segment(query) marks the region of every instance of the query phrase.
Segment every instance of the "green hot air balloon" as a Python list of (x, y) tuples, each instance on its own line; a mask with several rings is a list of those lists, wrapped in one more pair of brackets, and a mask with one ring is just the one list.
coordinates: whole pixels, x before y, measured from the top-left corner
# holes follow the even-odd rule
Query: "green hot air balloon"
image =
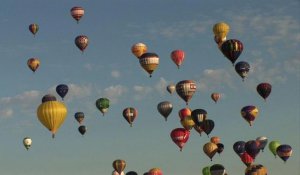
[(96, 106), (100, 111), (103, 115), (104, 117), (104, 114), (108, 111), (109, 107), (109, 99), (105, 98), (99, 98), (96, 102)]
[(207, 166), (203, 168), (202, 171), (202, 175), (211, 175), (210, 170), (210, 166)]
[(268, 146), (269, 146), (269, 150), (272, 152), (276, 159), (277, 151), (276, 153), (277, 148), (281, 145), (279, 141), (271, 141)]

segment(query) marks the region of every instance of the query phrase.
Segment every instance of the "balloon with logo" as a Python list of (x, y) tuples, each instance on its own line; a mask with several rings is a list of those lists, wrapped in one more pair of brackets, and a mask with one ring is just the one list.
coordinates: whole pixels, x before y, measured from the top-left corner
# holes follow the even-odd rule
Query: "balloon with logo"
[(133, 121), (136, 119), (136, 118), (138, 114), (138, 112), (135, 108), (131, 107), (128, 107), (124, 109), (123, 112), (123, 116), (125, 119), (130, 125), (131, 128), (132, 126)]
[(70, 11), (71, 15), (77, 22), (78, 24), (79, 22), (79, 20), (83, 17), (84, 13), (84, 9), (82, 7), (76, 6), (74, 7), (72, 7)]
[(27, 66), (34, 72), (39, 68), (40, 64), (40, 60), (37, 58), (31, 58), (27, 60)]
[(159, 63), (159, 56), (155, 53), (149, 53), (147, 52), (141, 55), (139, 60), (140, 64), (145, 71), (148, 72), (149, 76), (152, 77), (152, 74), (157, 67), (158, 67)]
[(244, 80), (248, 75), (249, 70), (250, 72), (250, 67), (249, 63), (244, 61), (239, 61), (241, 62), (236, 63), (235, 68), (236, 71), (242, 79), (244, 82)]
[(252, 105), (248, 105), (250, 106), (246, 106), (241, 109), (241, 114), (244, 119), (250, 124), (251, 127), (254, 121), (258, 115), (259, 110), (258, 109), (258, 108)]
[(262, 151), (263, 152), (266, 145), (267, 145), (268, 141), (267, 137), (263, 136), (259, 136), (261, 137), (257, 137), (256, 140), (257, 141), (259, 142), (259, 146)]
[(180, 149), (181, 152), (184, 146), (187, 142), (189, 138), (190, 134), (190, 131), (187, 130), (183, 128), (176, 128), (171, 131), (170, 136), (172, 140)]
[(176, 88), (174, 84), (173, 85), (172, 83), (168, 85), (166, 89), (167, 89), (167, 90), (171, 95), (175, 92)]
[(87, 36), (83, 35), (80, 35), (76, 37), (75, 40), (75, 44), (82, 52), (82, 54), (87, 47), (89, 43), (89, 40)]
[(30, 24), (29, 26), (29, 30), (34, 36), (34, 38), (36, 34), (39, 30), (39, 25), (37, 24)]
[(216, 144), (209, 142), (205, 144), (204, 144), (203, 149), (204, 153), (210, 158), (211, 162), (213, 157), (217, 152), (218, 148)]
[(242, 42), (236, 39), (229, 39), (222, 43), (221, 50), (225, 57), (229, 60), (230, 60), (233, 65), (234, 65), (235, 61), (238, 59), (241, 54), (243, 50), (243, 46)]
[(272, 152), (276, 159), (277, 151), (276, 153), (277, 148), (281, 145), (279, 141), (271, 141), (268, 146), (270, 151)]
[(179, 69), (181, 64), (183, 63), (185, 56), (185, 52), (182, 50), (173, 50), (171, 53), (171, 58), (173, 62), (177, 65), (178, 69)]
[(65, 84), (60, 84), (56, 87), (56, 91), (57, 93), (62, 99), (63, 100), (66, 95), (67, 94), (69, 89), (67, 85)]
[(103, 115), (104, 117), (105, 113), (107, 113), (110, 105), (109, 102), (110, 102), (109, 99), (105, 98), (99, 98), (98, 100), (97, 98), (95, 105), (96, 103), (96, 106), (100, 111)]
[(163, 173), (161, 169), (159, 168), (153, 168), (149, 170), (147, 175), (163, 175)]
[(32, 139), (29, 137), (25, 137), (23, 140), (23, 144), (27, 151), (28, 149), (29, 151), (30, 146), (31, 148), (32, 143)]
[(168, 116), (169, 116), (173, 109), (173, 106), (171, 102), (167, 101), (162, 101), (164, 102), (160, 102), (157, 106), (157, 109), (161, 115), (165, 118), (165, 121), (167, 121)]
[(124, 170), (126, 166), (126, 162), (124, 160), (118, 159), (116, 160), (114, 160), (112, 164), (113, 167), (115, 171), (116, 171), (120, 174), (121, 174), (123, 170)]
[(290, 145), (286, 144), (281, 144), (283, 145), (278, 146), (276, 150), (277, 155), (285, 162), (289, 159), (292, 154), (292, 147)]
[(215, 92), (211, 94), (211, 98), (216, 104), (217, 102), (221, 97), (221, 95), (222, 94), (218, 93)]
[(133, 45), (132, 44), (131, 51), (138, 59), (139, 59), (141, 55), (147, 52), (147, 46), (143, 43), (137, 43)]
[(257, 85), (256, 89), (259, 95), (266, 101), (266, 100), (270, 94), (272, 90), (272, 85), (268, 83), (264, 82), (265, 83), (261, 83)]
[(195, 123), (195, 125), (196, 125), (200, 126), (203, 121), (206, 120), (207, 116), (207, 111), (203, 109), (194, 109), (191, 114), (192, 118)]
[(176, 91), (179, 96), (186, 102), (186, 105), (188, 105), (188, 103), (191, 99), (193, 95), (196, 91), (197, 85), (196, 87), (196, 83), (192, 80), (183, 80), (179, 82), (176, 85)]
[(82, 124), (84, 119), (84, 113), (82, 112), (76, 112), (74, 116), (74, 117), (79, 124)]

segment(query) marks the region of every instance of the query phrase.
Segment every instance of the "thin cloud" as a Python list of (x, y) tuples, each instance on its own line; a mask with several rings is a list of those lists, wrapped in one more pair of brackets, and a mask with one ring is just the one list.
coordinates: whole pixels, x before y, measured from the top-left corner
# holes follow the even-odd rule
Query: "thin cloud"
[(119, 78), (121, 74), (120, 73), (119, 71), (115, 70), (114, 69), (111, 73), (111, 76), (114, 78)]
[(155, 91), (156, 90), (161, 94), (165, 94), (166, 90), (166, 86), (168, 85), (167, 81), (162, 77), (160, 77), (160, 80), (156, 83), (154, 89), (155, 87)]
[(138, 101), (143, 99), (149, 94), (153, 91), (153, 88), (151, 87), (136, 85), (133, 88), (134, 92), (135, 96), (134, 94), (134, 99)]
[(13, 110), (10, 108), (4, 108), (6, 109), (1, 109), (0, 112), (0, 119), (5, 119), (12, 118), (13, 114)]
[(127, 88), (121, 85), (117, 85), (115, 86), (111, 86), (104, 89), (103, 94), (106, 98), (109, 98), (112, 104), (117, 103), (122, 96), (127, 92)]

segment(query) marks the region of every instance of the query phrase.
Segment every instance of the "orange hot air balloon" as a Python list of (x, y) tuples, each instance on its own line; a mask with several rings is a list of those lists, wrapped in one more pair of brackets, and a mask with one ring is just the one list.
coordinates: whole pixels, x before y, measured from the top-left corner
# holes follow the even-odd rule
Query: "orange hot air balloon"
[(171, 131), (170, 136), (173, 141), (180, 149), (181, 152), (184, 146), (188, 140), (190, 135), (190, 131), (187, 130), (183, 128), (176, 128)]
[(211, 137), (210, 141), (213, 143), (217, 144), (220, 143), (220, 137), (216, 136), (212, 136), (214, 137)]
[(185, 80), (178, 82), (176, 85), (176, 91), (179, 96), (186, 102), (186, 105), (188, 105), (188, 103), (192, 97), (195, 92), (196, 92), (196, 87), (197, 89), (196, 83), (192, 80)]
[(29, 60), (28, 58), (27, 64), (30, 69), (34, 72), (39, 68), (40, 64), (40, 62), (38, 58), (30, 58)]
[(143, 43), (138, 43), (134, 44), (131, 48), (131, 52), (139, 59), (141, 55), (147, 52), (147, 46)]
[(115, 171), (116, 171), (120, 174), (121, 174), (123, 170), (124, 170), (126, 166), (126, 162), (124, 160), (118, 159), (114, 161), (113, 161), (112, 165)]
[(171, 52), (171, 58), (176, 65), (177, 65), (177, 66), (179, 70), (180, 65), (183, 63), (185, 56), (185, 54), (183, 50), (175, 50)]
[(163, 175), (163, 173), (161, 169), (159, 168), (153, 168), (149, 170), (147, 175)]
[(184, 108), (180, 110), (179, 110), (178, 114), (180, 118), (180, 120), (182, 120), (186, 117), (191, 116), (191, 114), (192, 112), (190, 108)]
[(148, 72), (150, 77), (152, 77), (152, 74), (155, 69), (156, 69), (159, 64), (159, 58), (157, 54), (155, 53), (145, 53), (141, 55), (139, 61), (141, 66), (142, 66), (144, 70)]
[(71, 8), (70, 12), (72, 16), (77, 22), (78, 24), (79, 22), (79, 21), (82, 17), (84, 14), (84, 9), (81, 7), (76, 7), (78, 6)]
[(52, 133), (52, 137), (54, 138), (55, 134), (64, 122), (67, 115), (67, 110), (66, 106), (62, 103), (58, 101), (46, 101), (39, 105), (38, 109), (37, 110), (37, 116), (40, 122)]
[(217, 92), (211, 94), (212, 101), (213, 100), (216, 104), (219, 99), (220, 99), (221, 95), (220, 93), (215, 93)]
[(203, 146), (203, 150), (204, 152), (211, 160), (212, 161), (213, 156), (217, 153), (218, 147), (215, 143), (207, 142), (209, 143), (207, 143)]
[(75, 40), (75, 44), (82, 52), (82, 54), (87, 47), (89, 43), (89, 40), (87, 36), (83, 35), (80, 35), (76, 37)]

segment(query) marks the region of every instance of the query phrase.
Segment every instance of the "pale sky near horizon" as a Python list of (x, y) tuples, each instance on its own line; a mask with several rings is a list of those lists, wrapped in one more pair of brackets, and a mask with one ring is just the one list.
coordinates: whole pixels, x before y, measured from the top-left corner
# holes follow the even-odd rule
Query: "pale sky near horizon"
[[(257, 156), (255, 163), (266, 166), (270, 175), (296, 175), (300, 173), (300, 128), (300, 13), (300, 2), (296, 0), (266, 2), (262, 1), (229, 1), (169, 0), (160, 1), (114, 0), (110, 1), (74, 0), (50, 1), (26, 0), (2, 0), (0, 7), (0, 22), (1, 26), (0, 57), (1, 61), (0, 76), (1, 81), (0, 102), (0, 174), (12, 175), (108, 175), (113, 171), (112, 162), (116, 159), (123, 159), (128, 163), (124, 172), (135, 171), (140, 175), (154, 167), (160, 167), (165, 175), (201, 175), (203, 167), (221, 163), (226, 169), (228, 175), (243, 175), (246, 167), (232, 149), (233, 144), (240, 140), (246, 141), (255, 139), (260, 136), (267, 136), (269, 141), (276, 140), (292, 146), (293, 154), (285, 163), (279, 158), (275, 158), (267, 147)], [(189, 104), (190, 109), (202, 108), (208, 112), (208, 118), (214, 120), (216, 126), (209, 136), (219, 136), (225, 147), (224, 151), (220, 156), (216, 154), (211, 162), (201, 148), (210, 140), (205, 134), (201, 137), (193, 130), (182, 152), (171, 140), (170, 133), (174, 128), (181, 127), (178, 115), (178, 111), (186, 106), (184, 101), (175, 93), (171, 96), (166, 90), (166, 85), (188, 79), (197, 81), (197, 90)], [(64, 101), (68, 109), (68, 117), (53, 140), (50, 133), (37, 119), (36, 110), (45, 94), (52, 93), (61, 101), (54, 88), (61, 83), (68, 85), (70, 90)], [(244, 81), (238, 76), (229, 60), (225, 58), (214, 42), (212, 28), (214, 24), (221, 21), (228, 23), (231, 27), (226, 39), (239, 39), (244, 45), (243, 52), (237, 61), (247, 61), (251, 68), (248, 76)], [(137, 59), (130, 51), (131, 45), (143, 41), (148, 47), (148, 51), (159, 54), (160, 62), (151, 79), (141, 67)], [(255, 105), (260, 111), (252, 127), (241, 117), (240, 109), (248, 105)], [(262, 82), (272, 83), (272, 91), (266, 102), (256, 93), (256, 85)], [(166, 122), (157, 110), (157, 104), (166, 100), (172, 102), (173, 110)], [(138, 110), (138, 115), (131, 128), (122, 115), (123, 108), (132, 106)], [(102, 96), (110, 99), (111, 105), (107, 114), (103, 117), (96, 107), (94, 102)], [(170, 58), (170, 52), (176, 49), (183, 49), (186, 55), (182, 65), (179, 70)], [(89, 36), (89, 45), (82, 55), (74, 43), (75, 37), (82, 34)], [(74, 120), (74, 113), (81, 111), (86, 115), (84, 123), (88, 129), (83, 138), (78, 131), (79, 124)], [(70, 14), (70, 9), (75, 6), (82, 6), (86, 11), (78, 25)], [(27, 60), (32, 57), (38, 57), (42, 64), (34, 74), (27, 66)], [(23, 146), (22, 141), (27, 135), (34, 141), (28, 152)], [(36, 22), (40, 28), (35, 37), (29, 32), (28, 25)], [(210, 98), (211, 92), (220, 92), (223, 96), (216, 105)]]

